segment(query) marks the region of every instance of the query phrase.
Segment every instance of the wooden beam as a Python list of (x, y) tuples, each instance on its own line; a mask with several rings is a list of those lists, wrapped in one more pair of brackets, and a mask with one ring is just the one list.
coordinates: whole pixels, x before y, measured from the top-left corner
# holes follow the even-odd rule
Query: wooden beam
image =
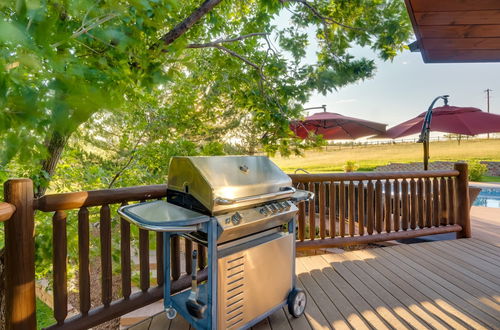
[(500, 50), (500, 38), (446, 38), (426, 39), (421, 39), (421, 43), (426, 49), (430, 51), (435, 50), (468, 50), (472, 51), (481, 50)]
[(475, 24), (498, 24), (500, 21), (500, 10), (475, 10), (471, 11), (458, 11), (436, 12), (414, 12), (416, 22), (419, 26), (432, 25), (452, 25)]
[(420, 33), (420, 37), (424, 39), (437, 38), (500, 38), (500, 24), (489, 25), (487, 24), (482, 24), (480, 25), (461, 25), (439, 26), (432, 25), (430, 26), (420, 26), (419, 29)]
[(476, 62), (500, 62), (500, 50), (428, 50), (428, 57), (427, 62), (438, 63), (446, 63), (467, 62), (471, 63)]
[(500, 1), (496, 0), (459, 0), (461, 1), (453, 0), (411, 0), (412, 8), (417, 12), (442, 11), (459, 11), (482, 10), (489, 10), (500, 9)]

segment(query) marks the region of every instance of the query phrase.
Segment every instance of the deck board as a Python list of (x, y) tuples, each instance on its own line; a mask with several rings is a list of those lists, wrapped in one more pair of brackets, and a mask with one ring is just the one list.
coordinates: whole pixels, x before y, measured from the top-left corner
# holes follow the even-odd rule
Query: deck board
[(499, 286), (500, 284), (500, 278), (497, 272), (491, 269), (489, 264), (485, 262), (478, 261), (476, 257), (472, 256), (466, 252), (465, 253), (459, 250), (454, 247), (450, 248), (442, 245), (437, 245), (441, 242), (432, 242), (435, 244), (422, 244), (422, 246), (428, 250), (427, 253), (431, 253), (442, 257), (448, 259), (452, 262), (471, 271), (476, 274), (476, 276), (485, 278)]
[[(322, 269), (321, 264), (313, 263), (311, 258), (300, 258), (314, 279), (322, 289), (342, 315), (347, 322), (354, 327), (361, 330), (365, 329), (369, 329), (369, 327), (363, 318), (349, 300), (345, 298), (341, 291), (326, 277), (320, 269)], [(315, 258), (315, 260), (319, 260), (319, 258)]]
[(473, 313), (482, 321), (493, 327), (497, 326), (500, 319), (500, 313), (492, 309), (470, 294), (468, 293), (460, 287), (455, 285), (448, 280), (443, 278), (423, 267), (419, 267), (413, 260), (399, 253), (394, 249), (384, 251), (402, 262), (415, 272), (418, 272), (418, 277), (422, 279), (426, 279), (434, 288), (444, 296), (454, 300), (456, 304)]
[(410, 326), (416, 329), (428, 329), (431, 328), (416, 315), (412, 313), (410, 309), (396, 298), (394, 293), (378, 283), (370, 274), (365, 272), (363, 268), (354, 263), (351, 258), (346, 258), (339, 254), (337, 257), (342, 264), (344, 266), (351, 271), (354, 276), (355, 276), (383, 301), (387, 304), (388, 307), (392, 310), (403, 320)]
[(389, 280), (408, 295), (418, 302), (423, 309), (449, 326), (455, 329), (466, 329), (464, 322), (459, 319), (456, 315), (450, 314), (444, 302), (435, 302), (432, 298), (427, 295), (433, 290), (427, 291), (425, 285), (422, 285), (402, 271), (396, 268), (391, 264), (382, 259), (375, 259), (372, 254), (367, 255), (369, 251), (357, 251), (353, 253), (360, 258), (359, 262), (366, 266), (367, 270), (372, 267), (371, 272), (376, 271)]
[[(433, 254), (425, 254), (426, 249), (418, 245), (414, 245), (409, 249), (404, 245), (400, 245), (409, 252), (417, 250), (423, 254), (416, 256), (413, 252), (412, 256), (416, 262), (420, 262), (422, 266), (432, 269), (426, 265), (431, 265), (443, 270), (448, 275), (443, 275), (444, 278), (453, 277), (466, 280), (469, 285), (482, 291), (486, 294), (490, 294), (492, 289), (497, 292), (500, 291), (500, 287), (486, 279), (479, 276), (462, 267), (460, 267), (447, 259)], [(498, 304), (500, 301), (500, 296), (491, 296)]]
[(439, 265), (435, 265), (420, 256), (415, 256), (408, 250), (406, 246), (401, 246), (396, 250), (408, 258), (412, 258), (412, 260), (433, 273), (441, 277), (446, 279), (451, 283), (462, 289), (496, 310), (499, 311), (500, 305), (491, 298), (484, 297), (490, 294), (487, 287), (481, 286), (481, 283), (462, 275), (457, 272), (449, 272), (444, 268), (439, 267)]
[(425, 268), (421, 267), (414, 268), (408, 265), (406, 258), (399, 258), (393, 253), (380, 249), (380, 251), (374, 252), (379, 255), (384, 256), (397, 267), (403, 269), (406, 273), (411, 274), (418, 281), (433, 291), (432, 296), (436, 299), (442, 299), (449, 303), (465, 316), (469, 318), (467, 322), (477, 327), (484, 327), (491, 328), (495, 324), (488, 315), (475, 306), (475, 303), (470, 303), (462, 296), (457, 287), (455, 287), (457, 291), (449, 290), (449, 288), (443, 287), (441, 283), (447, 283), (445, 279), (441, 282), (440, 280), (433, 277), (429, 278)]
[(399, 317), (397, 312), (401, 310), (396, 310), (387, 304), (384, 297), (380, 297), (380, 292), (377, 293), (370, 290), (368, 286), (357, 278), (356, 275), (348, 270), (343, 263), (346, 259), (339, 255), (329, 254), (321, 256), (328, 262), (331, 263), (336, 272), (338, 272), (369, 304), (387, 323), (396, 329), (410, 329), (409, 325), (405, 322), (403, 318)]
[[(297, 258), (297, 284), (307, 292), (308, 302), (305, 315), (297, 319), (290, 316), (287, 308), (283, 308), (253, 327), (253, 329), (287, 330), (292, 329), (478, 329), (500, 329), (500, 248), (476, 239), (457, 240), (412, 244), (354, 251), (341, 254), (326, 254)], [(189, 329), (188, 323), (179, 316), (171, 321), (164, 321), (172, 329)], [(147, 321), (129, 328), (136, 330), (143, 329)], [(152, 318), (151, 326), (159, 319)], [(158, 328), (152, 326), (148, 329)]]
[(500, 257), (500, 248), (493, 246), (490, 244), (482, 244), (482, 242), (478, 240), (472, 240), (472, 239), (468, 241), (470, 245), (475, 247), (479, 250), (485, 252), (486, 252), (491, 255), (492, 255), (497, 258)]

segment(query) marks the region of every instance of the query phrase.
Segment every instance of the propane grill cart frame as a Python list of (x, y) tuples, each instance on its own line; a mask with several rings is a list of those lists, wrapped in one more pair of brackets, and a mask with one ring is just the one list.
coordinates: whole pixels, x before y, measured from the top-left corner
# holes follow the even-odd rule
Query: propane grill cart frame
[[(181, 234), (183, 232), (164, 232), (164, 307), (168, 318), (175, 318), (178, 313), (193, 326), (197, 329), (217, 329), (218, 316), (217, 309), (217, 284), (218, 278), (217, 261), (218, 257), (217, 252), (217, 228), (218, 224), (216, 218), (212, 217), (208, 221), (203, 223), (203, 231), (208, 234), (208, 243), (207, 247), (208, 251), (208, 277), (207, 282), (199, 285), (199, 299), (208, 306), (203, 319), (196, 319), (187, 311), (186, 304), (190, 291), (186, 290), (171, 296), (170, 258), (171, 248), (170, 241), (172, 236)], [(287, 298), (285, 300), (265, 313), (243, 325), (239, 328), (248, 328), (256, 324), (288, 304)], [(295, 262), (295, 249), (292, 250), (292, 292), (296, 287)], [(295, 216), (288, 223), (288, 233), (295, 237), (296, 232), (295, 227)]]
[[(167, 222), (154, 223), (143, 218), (136, 213), (130, 211), (130, 208), (139, 207), (147, 207), (156, 203), (164, 203), (174, 210), (181, 207), (159, 201), (124, 206), (117, 211), (122, 217), (141, 228), (152, 231), (163, 232), (164, 244), (164, 307), (168, 319), (174, 319), (178, 313), (196, 329), (218, 329), (218, 280), (219, 273), (218, 266), (218, 243), (219, 225), (216, 217), (212, 217), (195, 213), (189, 214), (188, 219), (172, 219)], [(201, 319), (194, 318), (188, 311), (186, 306), (191, 290), (188, 289), (172, 295), (171, 290), (171, 237), (185, 234), (194, 230), (207, 233), (208, 267), (208, 280), (198, 286), (198, 301), (207, 306)], [(287, 235), (291, 235), (292, 246), (290, 268), (291, 266), (291, 287), (287, 298), (246, 323), (240, 325), (236, 328), (249, 328), (267, 317), (286, 305), (294, 304), (295, 300), (289, 298), (300, 289), (296, 289), (295, 258), (296, 254), (295, 247), (296, 223), (294, 215), (280, 227), (287, 225)], [(287, 306), (291, 312), (291, 306)]]

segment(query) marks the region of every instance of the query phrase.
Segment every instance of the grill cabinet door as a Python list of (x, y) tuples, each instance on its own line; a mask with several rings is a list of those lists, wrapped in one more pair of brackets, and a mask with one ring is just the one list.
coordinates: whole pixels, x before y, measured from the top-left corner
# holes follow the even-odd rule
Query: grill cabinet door
[(242, 246), (243, 250), (224, 256), (218, 260), (218, 269), (219, 273), (218, 284), (218, 329), (235, 329), (239, 328), (285, 301), (292, 287), (292, 263), (294, 243), (292, 234), (277, 234), (269, 236), (273, 238), (250, 248)]

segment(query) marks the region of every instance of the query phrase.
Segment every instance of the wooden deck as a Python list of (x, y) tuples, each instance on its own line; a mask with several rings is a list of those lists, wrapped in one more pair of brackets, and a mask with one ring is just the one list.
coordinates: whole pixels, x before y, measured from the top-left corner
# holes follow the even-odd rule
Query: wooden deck
[[(475, 239), (456, 240), (403, 245), (354, 251), (341, 254), (328, 254), (297, 258), (297, 272), (300, 286), (306, 290), (309, 297), (305, 315), (297, 319), (291, 318), (286, 310), (280, 310), (252, 329), (416, 329), (500, 329), (500, 247)], [(129, 328), (134, 330), (151, 329), (189, 329), (187, 322), (180, 317), (169, 322), (162, 313)]]

